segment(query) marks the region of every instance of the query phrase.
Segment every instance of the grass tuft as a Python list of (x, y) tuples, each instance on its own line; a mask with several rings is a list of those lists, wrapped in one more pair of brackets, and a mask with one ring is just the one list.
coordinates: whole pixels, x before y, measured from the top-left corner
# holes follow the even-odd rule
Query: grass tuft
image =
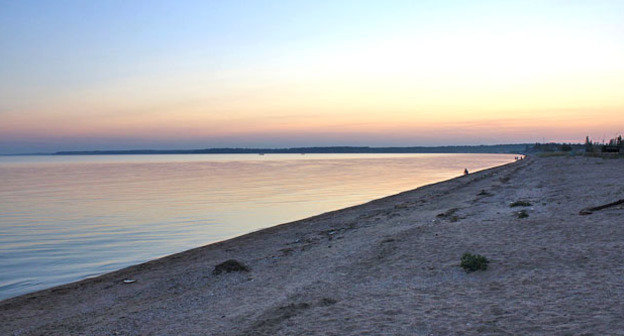
[(477, 254), (475, 255), (468, 253), (464, 253), (461, 258), (461, 262), (460, 266), (467, 272), (472, 272), (481, 270), (486, 271), (489, 261), (486, 257)]

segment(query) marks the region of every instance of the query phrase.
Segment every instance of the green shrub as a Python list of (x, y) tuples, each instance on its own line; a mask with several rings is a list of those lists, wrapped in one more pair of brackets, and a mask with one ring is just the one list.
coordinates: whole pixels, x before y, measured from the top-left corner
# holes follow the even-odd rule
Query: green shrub
[(486, 257), (477, 254), (475, 255), (468, 253), (464, 253), (461, 258), (461, 262), (460, 266), (467, 272), (471, 272), (481, 270), (486, 270), (488, 265), (489, 261)]
[(532, 205), (530, 202), (526, 201), (516, 201), (512, 203), (511, 202), (510, 207), (528, 207)]

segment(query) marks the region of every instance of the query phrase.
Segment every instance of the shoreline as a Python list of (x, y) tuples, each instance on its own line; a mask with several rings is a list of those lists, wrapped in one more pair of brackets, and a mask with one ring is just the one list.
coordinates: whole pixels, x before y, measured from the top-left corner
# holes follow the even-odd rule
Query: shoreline
[[(18, 178), (10, 178), (3, 190), (8, 192), (4, 219), (7, 235), (0, 242), (6, 243), (5, 273), (0, 288), (0, 301), (14, 297), (94, 277), (179, 252), (232, 238), (264, 228), (359, 204), (431, 183), (459, 176), (465, 166), (473, 172), (511, 162), (514, 156), (495, 154), (315, 154), (308, 156), (281, 154), (264, 157), (245, 155), (185, 158), (180, 156), (139, 158), (64, 158), (12, 160), (0, 165), (3, 175), (10, 177), (19, 172)], [(102, 192), (91, 195), (79, 188), (80, 197), (74, 197), (66, 185), (88, 186), (94, 183), (103, 186)], [(47, 203), (61, 205), (66, 202), (71, 215), (56, 217), (40, 210), (52, 208)], [(65, 234), (47, 237), (43, 231), (50, 224), (58, 226)], [(14, 245), (12, 237), (20, 235), (19, 227), (25, 228), (22, 244)], [(71, 172), (80, 174), (76, 179), (69, 178)], [(122, 175), (114, 176), (109, 171), (117, 171)], [(192, 180), (187, 178), (184, 172), (192, 174)], [(149, 180), (162, 179), (153, 185)], [(305, 173), (297, 171), (301, 166)]]
[[(257, 334), (360, 334), (368, 330), (376, 334), (386, 332), (397, 334), (458, 333), (548, 333), (553, 324), (571, 323), (561, 316), (560, 321), (529, 321), (521, 299), (538, 303), (540, 299), (518, 290), (548, 287), (543, 274), (524, 264), (537, 255), (525, 255), (522, 246), (541, 254), (557, 254), (558, 244), (534, 245), (531, 229), (552, 225), (565, 234), (565, 220), (572, 216), (590, 229), (594, 218), (608, 216), (605, 222), (616, 251), (621, 251), (622, 236), (615, 225), (619, 208), (579, 218), (577, 209), (600, 201), (593, 195), (583, 197), (573, 213), (564, 205), (542, 199), (573, 199), (576, 184), (588, 183), (579, 180), (578, 173), (592, 168), (599, 175), (616, 169), (616, 176), (590, 186), (605, 199), (621, 192), (613, 180), (624, 177), (619, 160), (597, 164), (592, 158), (529, 158), (428, 185), (354, 206), (259, 230), (226, 240), (199, 247), (91, 278), (0, 301), (0, 311), (10, 322), (0, 326), (2, 334), (33, 335), (56, 333), (89, 334), (191, 334), (204, 333), (220, 335)], [(624, 330), (621, 322), (615, 322), (615, 316), (624, 311), (621, 303), (610, 309), (593, 307), (584, 315), (569, 316), (573, 321), (584, 320), (568, 329), (574, 332), (585, 330)], [(458, 267), (460, 251), (486, 254), (492, 261), (489, 271), (467, 274)], [(215, 265), (228, 259), (238, 259), (250, 268), (249, 272), (212, 275)], [(519, 199), (531, 200), (528, 219), (517, 219), (508, 204)], [(592, 324), (589, 311), (602, 311), (609, 324)], [(608, 276), (605, 264), (593, 265), (600, 275)], [(579, 287), (561, 285), (562, 291), (568, 295)], [(573, 313), (573, 297), (561, 312)], [(132, 284), (122, 284), (125, 278), (137, 280)], [(620, 261), (614, 271), (624, 270)], [(503, 296), (505, 289), (516, 290)], [(473, 306), (481, 307), (476, 316)], [(610, 282), (594, 283), (600, 287)]]
[[(154, 262), (198, 249), (206, 248), (212, 245), (224, 243), (242, 237), (255, 234), (262, 231), (282, 226), (290, 225), (294, 225), (321, 217), (325, 215), (342, 212), (351, 209), (360, 207), (370, 203), (390, 198), (406, 193), (412, 192), (422, 188), (444, 183), (460, 178), (465, 177), (465, 175), (461, 175), (456, 177), (427, 184), (421, 186), (416, 188), (398, 192), (398, 193), (380, 197), (366, 202), (334, 210), (327, 211), (322, 213), (313, 215), (308, 217), (274, 225), (238, 235), (233, 237), (199, 246), (189, 248), (189, 249), (140, 262), (135, 264), (129, 265), (119, 269), (110, 271), (97, 275), (62, 284), (55, 285), (50, 287), (19, 295), (3, 299), (0, 299), (0, 305), (4, 304), (6, 301), (42, 292), (53, 291), (62, 287), (74, 285), (85, 281), (94, 280), (100, 277), (106, 276), (110, 274), (123, 271), (146, 264)], [(476, 171), (470, 175), (474, 175), (481, 172), (503, 167), (517, 163), (519, 161), (516, 161)], [(454, 153), (441, 153), (444, 154), (456, 154)], [(384, 153), (387, 154), (397, 154), (395, 153)], [(417, 153), (409, 153), (412, 154), (419, 154)]]

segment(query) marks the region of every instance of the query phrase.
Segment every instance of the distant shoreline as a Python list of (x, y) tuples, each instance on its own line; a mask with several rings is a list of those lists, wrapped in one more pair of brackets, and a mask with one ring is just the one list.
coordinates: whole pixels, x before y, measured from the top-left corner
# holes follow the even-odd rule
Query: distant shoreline
[(498, 144), (500, 145), (454, 146), (441, 146), (429, 147), (423, 146), (401, 147), (384, 147), (350, 146), (308, 147), (276, 148), (217, 148), (195, 149), (161, 150), (146, 149), (132, 150), (103, 150), (81, 151), (60, 151), (52, 153), (38, 155), (147, 155), (170, 154), (353, 154), (376, 153), (391, 153), (395, 154), (406, 153), (492, 153), (496, 154), (501, 153), (507, 154), (514, 153), (524, 153), (529, 148), (530, 144)]

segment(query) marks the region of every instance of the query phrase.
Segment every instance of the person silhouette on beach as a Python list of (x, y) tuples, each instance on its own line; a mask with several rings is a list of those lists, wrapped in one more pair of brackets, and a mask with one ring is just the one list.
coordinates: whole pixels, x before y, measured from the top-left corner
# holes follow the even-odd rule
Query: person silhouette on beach
[(464, 174), (464, 175), (468, 175), (469, 173), (468, 169), (466, 168), (465, 167)]

